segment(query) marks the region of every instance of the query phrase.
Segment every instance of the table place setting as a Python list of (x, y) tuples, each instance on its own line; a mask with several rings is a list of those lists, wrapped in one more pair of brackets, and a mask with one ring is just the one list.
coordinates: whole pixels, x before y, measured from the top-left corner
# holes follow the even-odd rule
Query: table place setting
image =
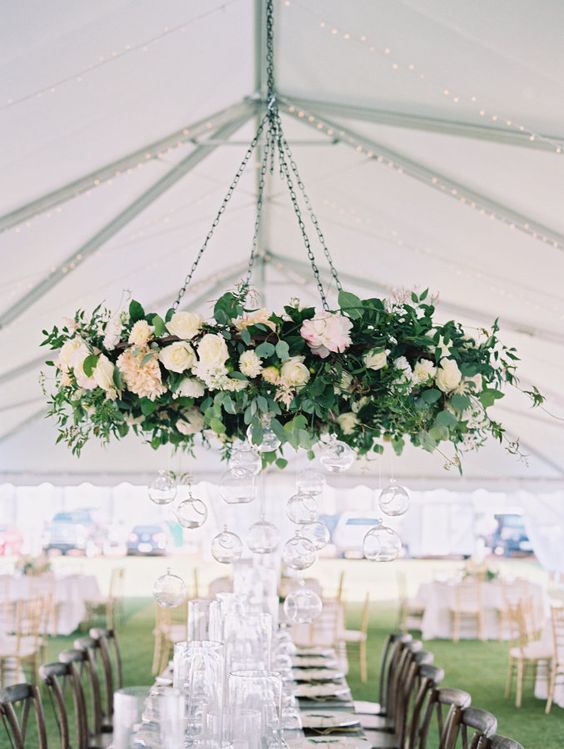
[(327, 737), (315, 736), (299, 739), (291, 739), (286, 742), (290, 749), (311, 749), (312, 745), (324, 749), (327, 747), (330, 749), (369, 749), (371, 745), (366, 738), (358, 736), (329, 736)]
[(304, 730), (327, 731), (331, 732), (338, 729), (350, 729), (361, 730), (360, 721), (359, 716), (353, 713), (340, 711), (325, 711), (303, 712), (301, 713), (302, 726)]
[(340, 680), (344, 678), (345, 674), (341, 671), (334, 669), (308, 669), (294, 668), (291, 673), (291, 678), (297, 682), (331, 682)]
[(331, 659), (327, 656), (322, 656), (306, 656), (294, 657), (292, 660), (292, 666), (295, 668), (335, 668), (338, 664), (337, 660)]

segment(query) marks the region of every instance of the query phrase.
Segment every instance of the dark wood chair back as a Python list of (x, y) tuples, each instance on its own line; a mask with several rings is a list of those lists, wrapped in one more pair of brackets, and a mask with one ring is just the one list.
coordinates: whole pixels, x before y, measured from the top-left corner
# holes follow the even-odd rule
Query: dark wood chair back
[(394, 721), (395, 732), (399, 739), (399, 746), (403, 747), (406, 740), (416, 697), (418, 690), (420, 668), (424, 665), (431, 665), (434, 659), (433, 654), (424, 650), (420, 650), (416, 640), (413, 644), (415, 648), (407, 646), (406, 650), (409, 654), (398, 677), (398, 687), (396, 693)]
[(385, 713), (387, 709), (387, 703), (390, 677), (392, 670), (392, 663), (397, 656), (396, 652), (398, 648), (402, 648), (406, 643), (411, 641), (411, 635), (400, 633), (393, 633), (388, 636), (385, 645), (380, 666), (379, 689), (378, 699), (381, 713)]
[(99, 680), (97, 671), (88, 650), (84, 648), (75, 648), (59, 653), (59, 661), (64, 664), (73, 664), (77, 672), (84, 697), (84, 701), (87, 732), (89, 739), (99, 737), (102, 732), (103, 715), (102, 711)]
[[(88, 730), (85, 698), (79, 673), (74, 662), (57, 662), (42, 665), (38, 671), (49, 695), (58, 727), (62, 749), (88, 749)], [(69, 689), (72, 702), (72, 717), (69, 711)]]
[[(47, 749), (47, 736), (43, 708), (39, 691), (36, 686), (27, 683), (23, 683), (0, 689), (0, 717), (9, 742), (12, 749)], [(35, 733), (30, 727), (30, 715), (31, 711), (35, 718)]]
[(115, 691), (122, 688), (123, 684), (122, 661), (117, 636), (114, 629), (100, 628), (92, 628), (89, 633), (91, 638), (98, 643), (99, 648), (98, 652), (100, 657), (103, 678), (105, 686), (105, 702), (104, 711), (111, 721), (113, 717), (113, 696)]
[(387, 684), (386, 714), (393, 719), (395, 718), (398, 699), (402, 681), (403, 678), (416, 653), (423, 649), (421, 641), (413, 640), (409, 635), (399, 639), (390, 660), (389, 673)]
[(487, 745), (488, 749), (525, 749), (522, 745), (515, 740), (498, 735), (495, 735), (489, 739), (489, 743)]
[(490, 738), (495, 734), (497, 727), (497, 720), (494, 715), (487, 711), (478, 708), (468, 707), (457, 713), (456, 718), (451, 721), (444, 745), (444, 749), (478, 749), (486, 749)]
[(453, 735), (454, 727), (459, 725), (462, 711), (471, 705), (471, 695), (462, 690), (449, 688), (434, 689), (428, 701), (418, 740), (415, 745), (416, 749), (427, 749), (429, 736), (434, 731), (438, 742), (437, 749), (447, 749), (449, 737)]
[(418, 669), (418, 685), (411, 714), (409, 726), (404, 739), (406, 749), (415, 749), (418, 745), (420, 738), (420, 733), (428, 704), (432, 697), (437, 691), (444, 678), (444, 670), (429, 664), (421, 664)]

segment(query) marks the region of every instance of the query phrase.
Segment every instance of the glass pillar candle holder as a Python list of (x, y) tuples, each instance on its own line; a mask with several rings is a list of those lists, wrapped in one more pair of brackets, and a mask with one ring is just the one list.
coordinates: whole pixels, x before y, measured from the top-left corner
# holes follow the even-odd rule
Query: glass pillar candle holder
[[(281, 706), (282, 702), (282, 681), (279, 675), (264, 670), (254, 671), (235, 671), (229, 674), (226, 695), (226, 714), (224, 740), (232, 744), (235, 749), (257, 749), (257, 747), (266, 747), (274, 749), (282, 746)], [(245, 720), (241, 721), (239, 716), (245, 716)], [(246, 721), (250, 725), (243, 725)]]

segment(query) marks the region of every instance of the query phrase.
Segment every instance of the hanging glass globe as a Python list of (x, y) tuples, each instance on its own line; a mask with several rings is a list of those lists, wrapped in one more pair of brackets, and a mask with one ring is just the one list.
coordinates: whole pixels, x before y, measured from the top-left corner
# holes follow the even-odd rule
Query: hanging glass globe
[(224, 530), (213, 538), (211, 544), (211, 554), (217, 562), (224, 564), (230, 564), (240, 559), (243, 549), (242, 541), (238, 535), (230, 531), (225, 526)]
[(393, 561), (399, 557), (402, 549), (402, 543), (398, 534), (392, 529), (384, 525), (380, 525), (370, 529), (366, 534), (363, 541), (362, 549), (364, 557), (369, 560), (377, 562), (386, 562)]
[(331, 538), (331, 534), (329, 529), (326, 524), (320, 521), (302, 525), (298, 531), (300, 535), (311, 541), (317, 551), (323, 549), (329, 542)]
[(205, 522), (208, 516), (208, 510), (206, 505), (201, 499), (190, 496), (188, 499), (184, 500), (177, 505), (174, 512), (176, 519), (181, 526), (188, 529), (193, 529), (201, 527)]
[(150, 500), (158, 505), (164, 505), (169, 504), (175, 500), (177, 492), (177, 485), (170, 471), (160, 470), (157, 476), (148, 488), (148, 492)]
[(186, 595), (186, 587), (183, 579), (179, 576), (171, 572), (171, 568), (167, 568), (166, 573), (162, 575), (154, 582), (152, 594), (154, 599), (158, 605), (164, 608), (171, 608), (179, 606), (184, 602)]
[(235, 469), (230, 468), (222, 475), (219, 491), (222, 498), (227, 504), (243, 504), (252, 502), (255, 498), (255, 478), (253, 473), (247, 468), (240, 467)]
[(380, 510), (385, 514), (389, 516), (400, 516), (406, 513), (409, 508), (410, 502), (410, 496), (408, 491), (404, 486), (397, 484), (394, 480), (390, 480), (389, 484), (381, 492), (379, 496), (378, 502)]
[(267, 424), (262, 427), (263, 431), (262, 436), (258, 444), (254, 442), (252, 431), (252, 426), (249, 426), (246, 433), (250, 445), (255, 447), (260, 452), (258, 453), (272, 452), (276, 450), (280, 447), (281, 443), (280, 441), (272, 429)]
[(288, 499), (286, 510), (287, 515), (291, 522), (298, 524), (310, 524), (316, 522), (319, 516), (319, 507), (317, 498), (315, 495), (299, 492)]
[(277, 527), (273, 524), (261, 518), (258, 522), (254, 523), (250, 528), (247, 536), (246, 543), (250, 551), (259, 554), (269, 554), (274, 552), (278, 547), (280, 540), (280, 533)]
[(259, 453), (247, 442), (240, 442), (233, 448), (229, 462), (229, 468), (232, 473), (236, 474), (243, 469), (243, 474), (248, 470), (254, 475), (258, 475), (262, 468), (262, 461)]
[(306, 587), (302, 587), (291, 593), (286, 597), (283, 607), (287, 621), (294, 623), (311, 623), (321, 614), (323, 606), (320, 596), (314, 591)]
[(322, 494), (325, 486), (325, 479), (322, 473), (314, 469), (306, 469), (298, 475), (296, 483), (298, 491), (302, 493), (317, 495)]
[(282, 554), (282, 558), (287, 567), (298, 570), (303, 570), (308, 568), (313, 565), (316, 560), (316, 555), (315, 548), (310, 540), (300, 535), (296, 535), (288, 540), (283, 548)]
[(355, 453), (347, 444), (337, 439), (333, 436), (330, 440), (323, 445), (319, 459), (320, 462), (327, 471), (334, 473), (339, 473), (348, 470), (353, 464), (355, 460)]

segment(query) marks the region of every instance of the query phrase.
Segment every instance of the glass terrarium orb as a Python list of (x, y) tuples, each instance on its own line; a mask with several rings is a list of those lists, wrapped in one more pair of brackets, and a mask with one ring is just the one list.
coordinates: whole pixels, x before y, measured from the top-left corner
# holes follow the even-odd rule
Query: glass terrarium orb
[(355, 460), (355, 453), (347, 444), (333, 437), (323, 445), (319, 459), (322, 466), (328, 471), (334, 473), (339, 473), (348, 470), (353, 464)]
[(153, 597), (157, 604), (164, 608), (171, 608), (179, 606), (184, 602), (186, 595), (186, 587), (183, 579), (179, 576), (174, 574), (169, 567), (166, 572), (155, 580), (153, 587)]
[(392, 529), (383, 525), (379, 525), (369, 530), (364, 538), (362, 549), (364, 557), (369, 560), (377, 562), (386, 562), (393, 561), (399, 557), (402, 549), (402, 543), (398, 534)]
[(319, 505), (316, 495), (299, 492), (288, 499), (286, 510), (287, 515), (291, 522), (298, 524), (310, 524), (316, 522), (319, 516)]
[(238, 535), (230, 531), (225, 526), (224, 530), (213, 538), (211, 544), (211, 553), (215, 560), (224, 564), (230, 564), (240, 559), (243, 549), (242, 541)]
[(258, 443), (255, 443), (252, 432), (252, 428), (250, 425), (247, 430), (247, 437), (250, 445), (255, 447), (260, 453), (267, 452), (272, 452), (278, 449), (281, 443), (280, 441), (272, 429), (266, 424), (263, 428), (263, 432), (262, 437)]
[(242, 470), (243, 474), (248, 470), (254, 475), (258, 475), (262, 468), (262, 462), (259, 452), (247, 442), (239, 442), (233, 448), (229, 462), (229, 467), (232, 473), (237, 474)]
[(289, 622), (296, 623), (310, 623), (321, 614), (323, 605), (321, 599), (317, 593), (310, 589), (303, 587), (289, 594), (285, 599), (283, 607), (286, 618)]
[(299, 492), (304, 493), (318, 495), (323, 493), (325, 483), (325, 479), (322, 473), (314, 469), (306, 469), (299, 474), (296, 483)]
[(308, 568), (313, 565), (316, 560), (316, 553), (315, 548), (310, 540), (302, 536), (296, 535), (288, 540), (284, 546), (282, 552), (282, 558), (287, 567), (298, 570), (303, 570)]
[(251, 502), (255, 499), (255, 475), (247, 468), (239, 467), (235, 469), (230, 468), (222, 475), (219, 491), (222, 498), (227, 504), (243, 504)]
[(208, 510), (206, 505), (201, 499), (192, 496), (184, 500), (177, 505), (174, 512), (176, 519), (181, 526), (188, 529), (193, 529), (201, 527), (206, 521), (208, 514)]
[(158, 505), (163, 505), (170, 504), (176, 498), (177, 490), (177, 485), (170, 471), (160, 470), (157, 476), (148, 488), (148, 492), (150, 500)]
[(328, 544), (331, 538), (330, 530), (326, 524), (320, 521), (302, 525), (299, 531), (300, 534), (312, 542), (316, 550), (321, 550)]
[(249, 530), (246, 541), (249, 550), (258, 554), (269, 554), (274, 552), (278, 547), (280, 540), (280, 533), (277, 527), (273, 524), (263, 519), (261, 519), (252, 525)]
[(410, 496), (408, 490), (403, 486), (391, 480), (387, 486), (382, 490), (379, 496), (378, 502), (380, 510), (385, 514), (389, 516), (400, 516), (406, 513), (409, 508), (410, 502)]

